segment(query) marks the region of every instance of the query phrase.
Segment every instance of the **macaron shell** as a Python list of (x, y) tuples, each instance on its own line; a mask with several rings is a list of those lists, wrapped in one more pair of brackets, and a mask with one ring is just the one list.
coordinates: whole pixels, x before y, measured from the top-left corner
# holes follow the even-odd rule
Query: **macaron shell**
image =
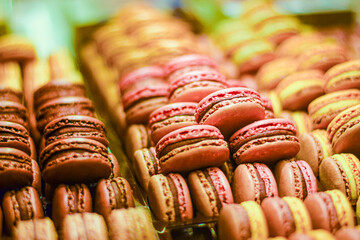
[(260, 206), (260, 205), (253, 201), (246, 201), (241, 203), (241, 204), (245, 209), (248, 213), (248, 217), (250, 222), (251, 232), (252, 234), (251, 239), (267, 239), (268, 235), (268, 229), (266, 220), (263, 212)]
[(301, 160), (297, 160), (296, 163), (298, 166), (300, 170), (305, 181), (307, 191), (307, 195), (313, 194), (313, 193), (317, 192), (317, 180), (310, 166), (305, 161)]
[(207, 168), (208, 173), (210, 177), (219, 196), (220, 201), (225, 205), (225, 204), (229, 204), (233, 203), (233, 196), (230, 185), (225, 175), (219, 168), (215, 167), (209, 167), (211, 168)]
[(274, 197), (272, 198), (265, 198), (261, 205), (263, 212), (267, 221), (269, 233), (270, 238), (271, 237), (279, 236), (288, 237), (291, 233), (295, 232), (295, 228), (293, 216), (290, 209), (287, 204), (284, 200), (278, 197)]
[(243, 239), (247, 239), (251, 237), (251, 228), (248, 214), (243, 206), (239, 204), (229, 204), (224, 206), (220, 212), (218, 223), (218, 229), (219, 239), (222, 240)]
[(155, 175), (150, 178), (148, 189), (148, 200), (150, 208), (152, 212), (160, 221), (167, 222), (175, 222), (175, 213), (173, 197), (174, 197), (167, 182), (165, 175)]
[[(180, 218), (181, 220), (192, 219), (193, 217), (193, 207), (189, 189), (187, 183), (183, 177), (179, 174), (170, 174), (168, 175), (172, 180), (173, 182), (177, 192), (179, 208), (180, 210)], [(231, 195), (231, 190), (230, 193)]]
[(18, 222), (17, 226), (14, 230), (12, 235), (12, 239), (17, 240), (26, 239), (33, 240), (40, 239), (57, 240), (58, 238), (54, 225), (51, 219), (47, 217), (46, 218), (23, 221)]
[(131, 124), (127, 129), (127, 131), (125, 139), (125, 145), (127, 156), (131, 159), (129, 160), (133, 161), (133, 157), (136, 150), (150, 147), (150, 138), (148, 134), (147, 128), (144, 125), (140, 124)]
[(322, 185), (328, 190), (333, 189), (337, 189), (344, 193), (344, 194), (348, 195), (350, 194), (350, 190), (349, 181), (347, 178), (343, 169), (339, 167), (338, 163), (332, 157), (328, 157), (323, 160), (319, 167), (319, 178)]
[(296, 163), (294, 160), (282, 160), (277, 163), (275, 169), (275, 175), (276, 181), (278, 185), (279, 195), (281, 197), (287, 196), (296, 197), (303, 199), (304, 197), (301, 172)]
[[(148, 186), (151, 176), (158, 174), (159, 170), (158, 158), (157, 160), (156, 155), (157, 154), (153, 155), (153, 153), (147, 148), (142, 148), (144, 149), (139, 149), (135, 151), (134, 156), (134, 171), (136, 175), (137, 179), (142, 187), (146, 192), (148, 190)], [(158, 162), (156, 163), (158, 164), (153, 164), (155, 159), (155, 163)]]
[(249, 164), (240, 164), (235, 170), (232, 185), (232, 189), (234, 197), (234, 200), (236, 203), (240, 203), (244, 201), (255, 200), (257, 195), (260, 195), (260, 184), (257, 179), (254, 175), (255, 168), (253, 165)]

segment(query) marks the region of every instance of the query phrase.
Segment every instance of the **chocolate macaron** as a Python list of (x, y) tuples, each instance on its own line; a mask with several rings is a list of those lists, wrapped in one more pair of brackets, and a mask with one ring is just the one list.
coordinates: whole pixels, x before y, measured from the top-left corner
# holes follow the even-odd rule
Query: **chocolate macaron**
[(63, 227), (63, 222), (67, 214), (70, 214), (86, 212), (92, 212), (92, 201), (91, 194), (89, 188), (85, 184), (81, 184), (69, 185), (59, 184), (55, 190), (54, 195), (52, 201), (52, 218), (57, 229), (59, 230)]
[(101, 178), (107, 178), (111, 173), (111, 164), (106, 146), (97, 141), (87, 138), (68, 138), (55, 141), (45, 147), (40, 154), (40, 158), (39, 163), (41, 168), (44, 181), (51, 184), (62, 183), (91, 182), (97, 181)]
[(100, 213), (98, 214), (102, 215), (106, 220), (112, 210), (117, 209), (135, 207), (134, 200), (132, 190), (129, 183), (125, 178), (121, 177), (116, 177), (111, 179), (103, 179), (98, 182), (96, 188), (94, 208), (95, 212)]

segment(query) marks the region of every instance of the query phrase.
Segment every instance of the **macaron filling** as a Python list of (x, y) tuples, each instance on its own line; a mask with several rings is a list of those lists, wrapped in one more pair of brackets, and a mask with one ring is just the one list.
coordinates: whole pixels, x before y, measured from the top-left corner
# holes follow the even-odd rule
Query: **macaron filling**
[(245, 164), (245, 165), (249, 171), (250, 175), (252, 176), (254, 185), (255, 193), (255, 197), (254, 201), (255, 201), (258, 203), (260, 203), (263, 199), (267, 197), (267, 195), (265, 183), (256, 167), (253, 165), (249, 164)]
[(355, 224), (354, 221), (353, 211), (349, 202), (346, 198), (344, 198), (342, 193), (338, 190), (331, 190), (329, 191), (324, 192), (328, 194), (329, 194), (333, 202), (338, 218), (341, 228), (344, 227), (354, 227)]
[(334, 155), (333, 156), (335, 160), (340, 164), (344, 172), (349, 183), (349, 191), (350, 191), (349, 195), (350, 199), (349, 200), (353, 202), (355, 201), (356, 202), (358, 195), (357, 196), (357, 191), (356, 182), (354, 177), (353, 172), (349, 163), (349, 161), (346, 154), (336, 154)]
[[(177, 221), (182, 220), (181, 214), (180, 211), (179, 194), (177, 188), (177, 187), (174, 181), (175, 181), (174, 176), (171, 174), (169, 174), (166, 178), (169, 188), (172, 194), (173, 206), (175, 216), (170, 218), (170, 216), (169, 215), (169, 219), (174, 219), (174, 221)], [(165, 213), (168, 214), (170, 213)]]
[(10, 191), (10, 197), (14, 213), (15, 219), (14, 224), (19, 221), (22, 220), (29, 220), (35, 217), (35, 211), (32, 200), (30, 199), (32, 198), (29, 187), (24, 188), (17, 191)]

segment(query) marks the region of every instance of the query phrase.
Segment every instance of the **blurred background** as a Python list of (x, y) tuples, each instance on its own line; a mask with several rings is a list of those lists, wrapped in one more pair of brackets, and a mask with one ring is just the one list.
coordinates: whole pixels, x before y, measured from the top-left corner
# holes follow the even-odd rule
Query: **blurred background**
[[(121, 0), (0, 0), (0, 34), (11, 32), (26, 36), (35, 46), (39, 57), (46, 57), (55, 50), (61, 48), (68, 47), (74, 55), (77, 38), (82, 40), (83, 29), (100, 24), (104, 22), (124, 5), (131, 1)], [(302, 22), (314, 25), (339, 24), (349, 25), (354, 24), (359, 20), (360, 4), (360, 0), (284, 0), (270, 1), (275, 5), (280, 13), (297, 16)], [(212, 26), (221, 19), (239, 17), (242, 13), (242, 6), (241, 1), (229, 0), (149, 0), (150, 3), (159, 8), (169, 11), (190, 21), (197, 31), (211, 31)]]

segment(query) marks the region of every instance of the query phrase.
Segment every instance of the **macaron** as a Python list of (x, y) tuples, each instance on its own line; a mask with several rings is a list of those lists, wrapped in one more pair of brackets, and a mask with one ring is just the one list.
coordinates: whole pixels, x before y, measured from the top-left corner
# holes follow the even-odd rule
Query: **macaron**
[(282, 111), (279, 117), (287, 119), (293, 122), (297, 130), (297, 134), (298, 136), (304, 133), (307, 133), (312, 131), (313, 127), (313, 123), (311, 118), (307, 112), (303, 111)]
[(302, 160), (282, 160), (277, 163), (275, 167), (275, 171), (274, 175), (278, 184), (279, 196), (282, 197), (289, 196), (298, 198), (302, 200), (314, 193), (317, 192), (317, 181), (315, 176), (311, 168), (308, 163)]
[(144, 125), (140, 124), (131, 124), (127, 129), (127, 131), (125, 135), (125, 140), (124, 142), (126, 150), (127, 155), (132, 162), (134, 158), (134, 154), (136, 150), (146, 148), (150, 148), (151, 146), (151, 142), (150, 135), (147, 128)]
[(44, 104), (52, 100), (62, 97), (85, 97), (85, 84), (81, 81), (75, 82), (68, 79), (57, 79), (50, 81), (42, 86), (35, 90), (33, 97), (34, 101), (34, 107), (35, 111), (38, 111), (39, 107)]
[(230, 158), (224, 163), (224, 164), (219, 167), (223, 172), (227, 178), (230, 184), (232, 184), (234, 176), (234, 173), (237, 166), (234, 161)]
[(307, 70), (305, 71), (300, 71), (293, 73), (282, 79), (276, 88), (277, 93), (279, 94), (280, 100), (282, 104), (282, 108), (286, 110), (296, 111), (297, 110), (306, 110), (310, 102), (320, 96), (324, 94), (323, 87), (324, 83), (323, 74), (320, 70)]
[(332, 147), (330, 142), (328, 139), (328, 135), (326, 131), (321, 129), (317, 129), (307, 133), (304, 133), (299, 136), (300, 146), (300, 150), (295, 158), (301, 159), (307, 162), (311, 168), (316, 178), (319, 174), (319, 166), (324, 159), (332, 155), (333, 153)]
[(110, 178), (120, 177), (121, 175), (121, 171), (119, 162), (115, 155), (112, 153), (111, 153), (110, 149), (108, 149), (109, 151), (109, 158), (111, 166), (111, 173), (109, 177)]
[(45, 218), (20, 221), (17, 224), (14, 230), (12, 235), (12, 239), (17, 240), (27, 239), (30, 240), (44, 239), (51, 240), (57, 240), (58, 236), (55, 229), (53, 221), (50, 218), (46, 217)]
[(47, 102), (41, 105), (36, 113), (37, 127), (40, 132), (42, 132), (47, 124), (53, 120), (57, 118), (69, 115), (82, 115), (86, 116), (95, 117), (94, 107), (93, 102), (89, 99), (85, 97), (61, 97)]
[(88, 116), (74, 115), (70, 115), (54, 119), (45, 126), (44, 134), (45, 145), (51, 144), (53, 142), (62, 139), (81, 137), (82, 138), (88, 138), (99, 142), (108, 148), (109, 142), (106, 137), (106, 129), (104, 123), (96, 118)]
[(62, 239), (66, 240), (89, 239), (87, 238), (96, 239), (102, 239), (106, 240), (109, 239), (106, 224), (104, 218), (100, 215), (93, 213), (83, 212), (85, 213), (80, 213), (70, 214), (66, 215), (64, 221), (61, 233), (62, 233)]
[(0, 147), (8, 147), (17, 149), (24, 152), (30, 156), (32, 151), (31, 152), (30, 143), (30, 137), (28, 132), (26, 128), (23, 126), (19, 124), (11, 122), (5, 121), (0, 121)]
[(348, 199), (353, 205), (355, 205), (359, 195), (360, 191), (360, 162), (358, 158), (354, 155), (349, 153), (343, 153), (339, 154), (335, 154), (331, 156), (324, 159), (321, 163), (319, 167), (319, 178), (321, 183), (327, 190), (336, 189), (340, 190)]
[(336, 239), (332, 234), (325, 230), (321, 229), (316, 229), (318, 230), (312, 230), (305, 234), (306, 233), (295, 233), (289, 236), (291, 237), (287, 238), (290, 240), (321, 240), (323, 239), (334, 240)]
[(173, 80), (169, 86), (169, 91), (168, 98), (170, 103), (179, 102), (193, 102), (198, 103), (202, 99), (211, 93), (223, 89), (227, 88), (226, 77), (220, 73), (214, 70), (199, 70), (186, 73)]
[(31, 42), (30, 42), (25, 38), (21, 36), (12, 34), (9, 34), (1, 36), (0, 41), (0, 60), (3, 61), (20, 61), (20, 62), (32, 60), (36, 58), (36, 54), (35, 49)]
[(247, 88), (229, 88), (215, 92), (207, 96), (199, 102), (195, 114), (196, 121), (200, 124), (206, 124), (214, 126), (218, 128), (224, 136), (226, 138), (228, 138), (239, 129), (255, 121), (264, 119), (265, 115), (265, 109), (262, 103), (261, 96), (254, 90)]
[(347, 227), (355, 227), (354, 214), (350, 203), (344, 194), (339, 190), (330, 190), (328, 191), (315, 193), (305, 199), (304, 203), (310, 215), (312, 223), (314, 229), (323, 229), (328, 231), (334, 234), (342, 228)]
[(332, 92), (342, 90), (355, 88), (360, 89), (360, 60), (351, 60), (346, 62), (338, 64), (334, 66), (327, 71), (325, 75), (325, 84), (324, 88), (325, 92)]
[(133, 194), (130, 185), (126, 179), (122, 177), (116, 177), (111, 179), (103, 179), (98, 182), (96, 188), (95, 192), (94, 211), (102, 215), (105, 219), (108, 217), (112, 210), (116, 209), (125, 208), (135, 207)]
[(305, 33), (305, 32), (291, 37), (283, 41), (276, 49), (276, 55), (282, 57), (286, 56), (291, 57), (296, 57), (300, 55), (304, 50), (310, 47), (319, 43), (324, 42), (326, 41), (325, 37), (319, 33), (315, 32)]
[(111, 165), (108, 154), (107, 148), (99, 142), (88, 138), (68, 138), (53, 142), (45, 147), (40, 154), (39, 163), (42, 170), (42, 174), (44, 181), (51, 184), (64, 183), (90, 182), (97, 181), (101, 178), (107, 178), (111, 173)]
[(273, 237), (278, 236), (289, 237), (293, 232), (301, 233), (305, 233), (309, 232), (312, 228), (312, 224), (310, 216), (302, 200), (295, 197), (273, 197), (269, 198), (265, 198), (262, 203), (261, 206), (268, 224), (269, 236)]
[(29, 185), (33, 182), (33, 171), (32, 160), (29, 155), (24, 152), (17, 149), (5, 147), (0, 147), (0, 157), (2, 160), (0, 166), (2, 170), (0, 173), (0, 189), (4, 190), (7, 189), (13, 189)]
[[(151, 217), (149, 213), (145, 208), (141, 207), (136, 207), (138, 208), (119, 209), (112, 211), (107, 221), (109, 231), (109, 235), (110, 239), (115, 240), (134, 240), (141, 239), (145, 238), (149, 240), (157, 240), (158, 236), (153, 226)], [(123, 220), (126, 219), (126, 221)]]
[(208, 125), (195, 125), (178, 129), (162, 137), (156, 145), (156, 153), (159, 160), (161, 173), (178, 172), (184, 172), (204, 167), (215, 166), (221, 166), (229, 157), (229, 150), (228, 145), (220, 131), (215, 127)]
[(272, 61), (275, 57), (274, 52), (274, 45), (270, 42), (266, 40), (256, 39), (255, 40), (249, 41), (241, 45), (241, 46), (234, 50), (232, 58), (233, 62), (237, 65), (239, 70), (241, 73), (257, 71), (260, 67), (268, 62)]
[(28, 186), (18, 190), (14, 190), (6, 192), (3, 197), (2, 202), (2, 208), (4, 215), (4, 221), (7, 233), (11, 234), (17, 224), (21, 220), (29, 220), (35, 218), (40, 218), (44, 217), (44, 213), (42, 204), (38, 192), (32, 187)]
[(196, 170), (192, 172), (188, 176), (188, 182), (191, 195), (193, 201), (197, 211), (203, 216), (210, 217), (215, 217), (219, 215), (221, 208), (227, 204), (233, 203), (233, 197), (230, 185), (225, 175), (219, 168), (215, 167), (211, 167), (201, 170)]
[(156, 156), (156, 152), (154, 147), (150, 147), (152, 148), (145, 148), (136, 150), (134, 154), (134, 169), (135, 175), (138, 181), (144, 190), (146, 191), (148, 190), (148, 186), (151, 176), (158, 174), (159, 174), (160, 167), (158, 158)]
[(256, 78), (260, 89), (267, 90), (271, 90), (276, 88), (276, 87), (281, 81), (283, 79), (289, 75), (295, 72), (297, 68), (297, 62), (294, 58), (288, 57), (283, 57), (281, 58), (277, 58), (273, 60), (268, 62), (260, 67), (258, 72), (257, 73)]
[(0, 101), (0, 120), (3, 121), (7, 121), (17, 123), (27, 128), (29, 127), (28, 120), (29, 119), (28, 112), (24, 105), (15, 102), (9, 101)]
[(350, 240), (355, 240), (360, 238), (360, 228), (358, 227), (354, 227), (356, 228), (343, 228), (336, 233), (335, 236), (337, 239)]
[(0, 88), (0, 101), (10, 101), (20, 103), (22, 103), (23, 95), (24, 94), (20, 91), (17, 91), (17, 90), (2, 86)]
[(337, 64), (342, 63), (348, 60), (348, 55), (345, 48), (341, 44), (334, 42), (323, 42), (311, 46), (307, 48), (299, 55), (298, 60), (299, 65), (298, 66), (298, 70), (316, 69), (326, 71), (330, 68)]
[(359, 136), (360, 132), (360, 103), (347, 109), (339, 113), (329, 124), (327, 128), (328, 136), (330, 142), (331, 142), (334, 153), (350, 153), (354, 154), (360, 158), (360, 150), (359, 148), (360, 140)]
[(289, 38), (298, 34), (299, 32), (299, 22), (294, 18), (286, 16), (280, 16), (278, 17), (273, 17), (266, 20), (261, 23), (258, 28), (257, 31), (260, 37), (262, 37), (277, 45)]
[(167, 175), (160, 174), (152, 176), (149, 183), (148, 192), (148, 201), (150, 208), (157, 219), (163, 222), (179, 222), (188, 220), (193, 218), (193, 206), (191, 200), (190, 193), (187, 184), (185, 180), (180, 174), (175, 173), (171, 173)]
[(356, 89), (347, 89), (349, 90), (344, 90), (326, 94), (317, 98), (310, 103), (308, 107), (308, 111), (310, 116), (313, 121), (313, 129), (325, 129), (335, 116), (344, 110), (350, 107), (355, 105), (360, 104), (360, 90)]
[(197, 104), (193, 102), (183, 102), (179, 103), (168, 104), (163, 106), (152, 112), (149, 118), (149, 126), (151, 133), (151, 138), (153, 143), (155, 144), (164, 136), (168, 133), (180, 128), (197, 124), (194, 116)]
[(273, 119), (268, 119), (257, 121), (240, 129), (231, 136), (229, 140), (229, 146), (234, 160), (237, 164), (251, 162), (260, 162), (270, 164), (283, 159), (288, 159), (296, 156), (300, 148), (299, 140), (296, 136), (296, 129), (293, 123), (285, 119), (275, 118)]
[(168, 92), (168, 87), (165, 83), (161, 85), (147, 86), (129, 92), (122, 96), (123, 107), (126, 114), (126, 120), (128, 124), (147, 124), (149, 119), (149, 115), (155, 110), (163, 105), (167, 104), (168, 100), (167, 98)]
[(88, 212), (92, 212), (92, 200), (90, 191), (88, 187), (84, 184), (79, 184), (71, 185), (59, 184), (55, 190), (52, 201), (52, 219), (54, 222), (55, 226), (58, 230), (62, 229), (64, 220), (66, 215), (70, 214)]
[(263, 212), (259, 204), (254, 201), (247, 201), (240, 204), (228, 204), (224, 206), (220, 212), (218, 223), (218, 232), (220, 240), (228, 240), (237, 239), (241, 240), (250, 239), (254, 239), (263, 240), (268, 239), (268, 228), (266, 220)]
[(217, 66), (216, 62), (210, 57), (206, 55), (200, 54), (186, 54), (188, 55), (184, 55), (176, 57), (172, 59), (164, 65), (164, 70), (167, 76), (168, 82), (172, 82), (181, 75), (192, 71), (203, 70), (216, 70)]
[(40, 195), (42, 193), (41, 188), (42, 190), (42, 181), (40, 168), (36, 160), (34, 159), (31, 160), (32, 164), (33, 180), (31, 186), (37, 190)]
[(118, 83), (122, 96), (123, 95), (127, 93), (143, 87), (146, 85), (149, 86), (157, 84), (161, 85), (164, 84), (164, 80), (165, 74), (164, 69), (158, 66), (147, 66), (135, 70), (129, 73), (125, 76), (120, 79)]
[(244, 163), (237, 166), (235, 170), (233, 179), (232, 184), (232, 189), (234, 197), (234, 202), (239, 203), (246, 201), (254, 201), (260, 204), (264, 198), (278, 196), (278, 188), (274, 176), (272, 172), (265, 164), (259, 163)]

